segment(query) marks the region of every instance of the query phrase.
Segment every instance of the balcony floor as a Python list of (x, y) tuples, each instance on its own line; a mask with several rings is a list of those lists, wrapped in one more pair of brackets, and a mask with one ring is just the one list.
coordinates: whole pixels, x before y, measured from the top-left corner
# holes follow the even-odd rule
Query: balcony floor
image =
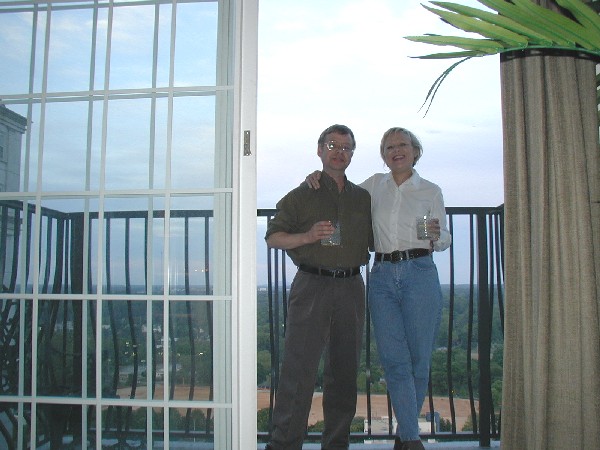
[[(490, 443), (490, 447), (480, 447), (478, 441), (438, 442), (432, 442), (422, 441), (426, 450), (470, 450), (488, 448), (500, 449), (501, 447), (499, 441), (493, 441)], [(393, 441), (376, 441), (378, 442), (360, 443), (351, 443), (349, 450), (392, 450), (393, 446)], [(320, 444), (312, 443), (305, 443), (302, 450), (321, 450)], [(256, 450), (264, 450), (265, 444), (259, 444)]]

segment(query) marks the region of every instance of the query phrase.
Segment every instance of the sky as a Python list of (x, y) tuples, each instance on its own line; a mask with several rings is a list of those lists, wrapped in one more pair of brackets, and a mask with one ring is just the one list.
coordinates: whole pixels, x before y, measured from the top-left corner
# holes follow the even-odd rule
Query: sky
[[(455, 60), (422, 60), (415, 56), (455, 50), (451, 47), (442, 47), (410, 42), (404, 36), (429, 34), (468, 35), (443, 22), (434, 14), (424, 9), (419, 0), (261, 0), (259, 11), (257, 139), (257, 208), (274, 208), (278, 200), (305, 179), (306, 175), (321, 167), (316, 141), (322, 130), (336, 122), (351, 127), (358, 145), (346, 174), (350, 180), (359, 184), (375, 172), (388, 172), (379, 155), (380, 140), (385, 130), (396, 125), (414, 131), (421, 141), (425, 152), (416, 167), (420, 175), (441, 186), (446, 206), (497, 206), (503, 204), (503, 176), (499, 60), (497, 55), (471, 59), (454, 70), (441, 86), (427, 115), (421, 107), (432, 84)], [(456, 282), (469, 282), (467, 244), (461, 241), (458, 224), (455, 232)], [(266, 271), (265, 222), (258, 222), (257, 239), (259, 285), (265, 281)], [(442, 284), (449, 281), (448, 251), (435, 257)], [(483, 8), (477, 1), (459, 0), (461, 4)], [(295, 269), (290, 263), (288, 270), (288, 283), (292, 280)]]
[[(502, 143), (499, 68), (498, 55), (471, 59), (454, 70), (441, 86), (427, 115), (421, 107), (430, 88), (437, 77), (456, 60), (431, 61), (411, 57), (455, 49), (410, 42), (404, 36), (432, 33), (454, 35), (464, 33), (443, 22), (434, 14), (422, 7), (420, 1), (376, 0), (261, 0), (259, 12), (258, 107), (257, 161), (258, 169), (258, 208), (273, 208), (279, 199), (322, 164), (316, 154), (316, 141), (321, 131), (333, 123), (347, 124), (355, 133), (357, 148), (347, 174), (350, 180), (359, 183), (374, 173), (387, 171), (379, 155), (379, 144), (383, 132), (392, 126), (402, 126), (414, 132), (422, 142), (425, 151), (416, 168), (422, 176), (442, 187), (446, 206), (496, 206), (503, 203), (502, 169)], [(484, 8), (476, 1), (462, 0), (458, 3)]]
[[(447, 50), (441, 47), (409, 42), (404, 35), (461, 34), (414, 0), (259, 0), (257, 123), (257, 208), (274, 208), (278, 200), (322, 165), (316, 154), (316, 140), (323, 129), (336, 122), (350, 126), (354, 131), (358, 146), (346, 175), (358, 184), (374, 173), (387, 171), (379, 155), (380, 137), (391, 126), (407, 127), (420, 137), (425, 153), (416, 167), (421, 175), (442, 187), (446, 206), (496, 206), (503, 203), (502, 170), (502, 142), (498, 55), (472, 59), (455, 69), (442, 85), (427, 115), (421, 107), (434, 80), (456, 60), (427, 61), (413, 57)], [(203, 139), (203, 132), (214, 130), (214, 106), (206, 96), (173, 100), (173, 145), (171, 174), (174, 187), (213, 187), (214, 139)], [(66, 124), (70, 130), (87, 130), (87, 106), (86, 102), (48, 103), (42, 168), (44, 190), (85, 189), (86, 134), (57, 132)], [(106, 188), (127, 189), (149, 184), (150, 162), (148, 155), (148, 108), (138, 108), (136, 103), (119, 99), (119, 107), (110, 113), (107, 125), (106, 160)], [(110, 83), (111, 88), (149, 87), (152, 79), (153, 6), (135, 9), (115, 8)], [(91, 40), (88, 28), (92, 10), (56, 10), (52, 16), (52, 44), (49, 51), (47, 91), (88, 88)], [(176, 64), (177, 85), (214, 84), (214, 53), (214, 39), (202, 40), (200, 29), (215, 37), (216, 3), (179, 4), (180, 21), (176, 55), (208, 55), (204, 58), (183, 58), (192, 65)], [(0, 35), (0, 53), (12, 58), (2, 82), (2, 93), (26, 92), (28, 88), (31, 16), (25, 15), (0, 15), (0, 28), (11, 31)], [(169, 5), (163, 5), (158, 49), (159, 85), (166, 83), (169, 51)], [(166, 129), (156, 128), (155, 174), (165, 173)], [(92, 170), (98, 165), (102, 132), (101, 108), (97, 106), (93, 123)], [(104, 28), (100, 27), (95, 86), (104, 86), (103, 50)], [(33, 107), (32, 149), (38, 148), (40, 108)], [(257, 249), (266, 252), (263, 224), (259, 223)], [(37, 178), (38, 164), (34, 154), (28, 178), (32, 184)], [(41, 89), (43, 64), (38, 62), (34, 85), (36, 90)], [(157, 113), (163, 120), (167, 110), (166, 100), (157, 100)], [(158, 175), (153, 179), (154, 187), (160, 188), (166, 180)], [(15, 111), (26, 116), (26, 105), (14, 105)], [(475, 0), (458, 0), (463, 4), (481, 7)], [(81, 210), (81, 201), (72, 201), (73, 210)], [(92, 176), (90, 188), (97, 188), (98, 180)], [(73, 33), (79, 33), (86, 38), (72, 39)], [(109, 204), (110, 209), (129, 207)], [(185, 29), (187, 21), (196, 25)], [(79, 174), (64, 178), (63, 173)]]

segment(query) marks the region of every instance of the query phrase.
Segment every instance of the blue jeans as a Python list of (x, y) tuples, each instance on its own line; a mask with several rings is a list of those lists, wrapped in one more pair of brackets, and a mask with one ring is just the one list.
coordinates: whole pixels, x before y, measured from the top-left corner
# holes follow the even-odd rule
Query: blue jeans
[(388, 262), (375, 262), (370, 274), (369, 287), (370, 310), (380, 360), (384, 370), (387, 387), (398, 424), (396, 434), (404, 441), (419, 439), (418, 417), (427, 392), (431, 357), (435, 338), (440, 325), (442, 306), (442, 296), (437, 269), (431, 256), (426, 256), (396, 263)]

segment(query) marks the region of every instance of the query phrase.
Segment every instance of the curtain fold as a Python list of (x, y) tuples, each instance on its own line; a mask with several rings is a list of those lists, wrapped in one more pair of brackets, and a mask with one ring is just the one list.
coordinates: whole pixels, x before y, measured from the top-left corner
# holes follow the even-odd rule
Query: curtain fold
[(501, 444), (504, 450), (592, 449), (600, 446), (600, 304), (600, 210), (598, 126), (595, 90), (595, 62), (569, 54), (546, 56), (527, 53), (501, 55), (501, 78), (504, 146), (505, 212), (505, 333)]

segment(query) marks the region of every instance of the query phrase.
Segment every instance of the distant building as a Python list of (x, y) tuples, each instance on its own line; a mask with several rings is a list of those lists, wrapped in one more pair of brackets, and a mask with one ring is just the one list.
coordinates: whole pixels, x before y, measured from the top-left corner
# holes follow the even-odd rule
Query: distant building
[(20, 189), (20, 171), (21, 155), (22, 137), (27, 128), (27, 122), (26, 118), (9, 109), (4, 105), (0, 105), (0, 192), (18, 192)]
[[(28, 127), (26, 118), (0, 104), (0, 192), (20, 192), (20, 173), (22, 137)], [(8, 208), (3, 213), (2, 222), (6, 228), (6, 235), (1, 238), (5, 241), (1, 243), (6, 249), (13, 249), (15, 235), (19, 232), (15, 228), (15, 209)], [(11, 268), (16, 256), (12, 251), (5, 251), (5, 257), (0, 259), (0, 277), (2, 292), (8, 288), (12, 274)]]

